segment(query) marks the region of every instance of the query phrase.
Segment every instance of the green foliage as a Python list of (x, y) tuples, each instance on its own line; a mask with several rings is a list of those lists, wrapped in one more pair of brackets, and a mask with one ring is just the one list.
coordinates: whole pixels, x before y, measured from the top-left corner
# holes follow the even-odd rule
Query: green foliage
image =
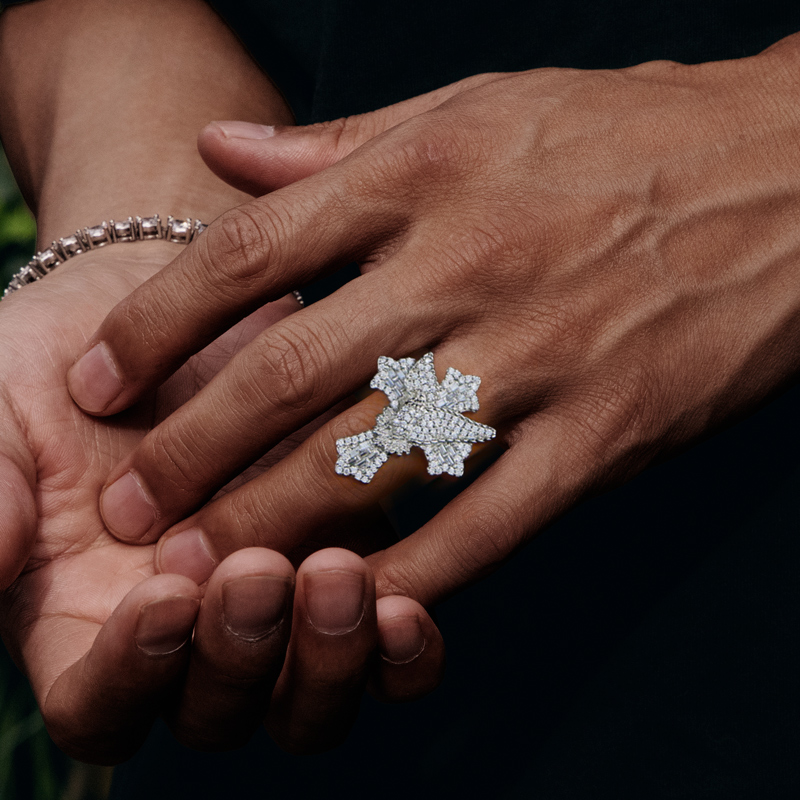
[(36, 227), (34, 220), (24, 203), (12, 175), (4, 155), (0, 152), (0, 283), (4, 288), (15, 273), (29, 260), (35, 249)]
[(0, 248), (22, 246), (27, 247), (35, 239), (36, 231), (36, 225), (27, 209), (20, 206), (4, 209), (0, 218)]
[(13, 665), (4, 649), (0, 661), (0, 798), (31, 798), (35, 800), (58, 800), (61, 796), (60, 788), (67, 777), (68, 761), (54, 747), (47, 734), (41, 717), (27, 683)]

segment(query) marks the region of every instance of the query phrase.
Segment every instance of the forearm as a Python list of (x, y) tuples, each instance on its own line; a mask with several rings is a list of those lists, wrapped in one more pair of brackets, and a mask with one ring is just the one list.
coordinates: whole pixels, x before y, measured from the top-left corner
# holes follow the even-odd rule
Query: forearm
[(205, 3), (196, 0), (43, 0), (10, 9), (0, 17), (0, 132), (8, 156), (26, 198), (36, 213), (42, 245), (79, 227), (104, 219), (153, 212), (211, 219), (246, 197), (217, 179), (202, 162), (195, 147), (198, 131), (212, 119), (242, 119), (289, 124), (292, 117), (283, 99), (228, 28)]

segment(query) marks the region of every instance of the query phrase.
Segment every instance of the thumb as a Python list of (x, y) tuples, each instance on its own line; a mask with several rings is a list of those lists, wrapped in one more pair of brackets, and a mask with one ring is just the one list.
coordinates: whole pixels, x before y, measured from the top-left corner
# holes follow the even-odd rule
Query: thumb
[(375, 111), (307, 126), (271, 126), (239, 121), (212, 122), (203, 129), (198, 138), (198, 148), (201, 156), (212, 171), (229, 184), (252, 195), (259, 196), (316, 173), (339, 161), (365, 143), (401, 123), (435, 108), (457, 94), (495, 78), (491, 75), (479, 75)]

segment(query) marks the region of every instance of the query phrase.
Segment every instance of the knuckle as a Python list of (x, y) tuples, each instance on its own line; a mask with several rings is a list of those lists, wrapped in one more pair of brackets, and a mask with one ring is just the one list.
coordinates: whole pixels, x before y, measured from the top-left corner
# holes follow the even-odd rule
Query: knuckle
[(200, 261), (201, 277), (218, 291), (228, 287), (241, 291), (258, 289), (264, 282), (266, 258), (273, 262), (279, 257), (281, 244), (286, 241), (286, 221), (271, 204), (262, 203), (258, 205), (254, 202), (228, 211), (219, 218), (198, 241), (197, 255)]
[[(170, 331), (175, 318), (171, 313), (167, 299), (171, 295), (167, 293), (143, 301), (138, 294), (128, 296), (109, 316), (103, 324), (102, 337), (106, 342), (111, 342), (118, 362), (123, 355), (126, 362), (130, 362), (132, 355), (139, 365), (148, 360), (158, 358), (157, 364), (163, 359), (164, 347), (164, 331)], [(128, 379), (135, 379), (139, 376), (129, 373), (137, 369), (135, 364), (125, 363)]]
[(339, 439), (353, 436), (371, 429), (375, 426), (378, 415), (383, 411), (387, 404), (383, 393), (374, 393), (365, 399), (334, 419), (322, 429), (318, 444), (319, 450), (318, 454), (320, 458), (327, 462), (332, 454), (336, 454), (336, 443)]
[(497, 72), (486, 72), (469, 76), (452, 85), (457, 88), (462, 92), (467, 90), (480, 88), (484, 86), (506, 78), (509, 73)]
[(232, 494), (233, 502), (225, 524), (231, 528), (231, 534), (239, 547), (258, 546), (269, 546), (280, 542), (285, 536), (285, 526), (274, 512), (275, 500), (274, 494), (249, 489)]
[(439, 282), (438, 292), (447, 291), (454, 280), (459, 282), (463, 294), (469, 299), (471, 307), (488, 311), (489, 307), (485, 302), (486, 297), (497, 297), (517, 305), (522, 294), (520, 283), (530, 280), (531, 242), (538, 241), (538, 233), (526, 218), (515, 209), (475, 209), (468, 212), (466, 230), (456, 239), (444, 242), (433, 250), (428, 261), (432, 278)]
[(512, 516), (512, 503), (504, 503), (502, 497), (489, 498), (483, 497), (466, 505), (452, 522), (448, 530), (443, 532), (441, 539), (444, 552), (453, 572), (461, 582), (471, 582), (487, 575), (509, 557), (518, 541), (516, 520)]
[(493, 219), (484, 214), (483, 220), (475, 222), (471, 227), (468, 243), (472, 251), (470, 259), (471, 263), (498, 264), (498, 272), (493, 275), (482, 269), (475, 275), (475, 279), (483, 279), (484, 287), (488, 281), (493, 289), (495, 285), (500, 277), (505, 284), (507, 278), (515, 273), (516, 269), (503, 269), (503, 265), (509, 260), (509, 256), (521, 251), (528, 255), (528, 247), (519, 243), (520, 224), (524, 225), (524, 220), (520, 220), (515, 212), (509, 213), (504, 209)]
[(659, 393), (659, 382), (653, 373), (653, 367), (643, 358), (629, 358), (625, 370), (612, 372), (595, 378), (593, 389), (584, 393), (579, 411), (581, 422), (576, 428), (575, 435), (579, 438), (582, 448), (603, 471), (614, 473), (620, 471), (627, 472), (626, 465), (637, 452), (647, 447), (650, 432), (657, 420), (657, 397)]
[(417, 178), (413, 183), (417, 191), (428, 191), (428, 187), (439, 185), (443, 182), (451, 184), (472, 170), (474, 164), (479, 162), (481, 148), (475, 138), (465, 134), (459, 123), (459, 118), (437, 108), (420, 117), (411, 120), (400, 127), (394, 137), (393, 145), (388, 152), (389, 162), (387, 166), (393, 177), (400, 175), (407, 180)]
[[(160, 496), (177, 494), (187, 497), (195, 496), (199, 489), (204, 490), (205, 478), (211, 465), (203, 450), (200, 437), (193, 435), (177, 421), (163, 424), (151, 432), (147, 438), (138, 463), (135, 467), (144, 477), (148, 485), (155, 482)], [(147, 480), (154, 473), (158, 476), (156, 481)]]
[(384, 552), (373, 557), (370, 561), (374, 572), (376, 583), (376, 593), (378, 597), (398, 595), (409, 597), (423, 603), (415, 586), (417, 582), (414, 573), (414, 562), (409, 563), (396, 561)]
[(654, 77), (673, 74), (680, 71), (685, 70), (685, 65), (679, 63), (673, 60), (665, 59), (657, 59), (628, 67), (623, 72), (636, 77), (650, 80)]
[(307, 339), (292, 332), (286, 331), (271, 337), (269, 350), (264, 355), (265, 364), (264, 377), (269, 388), (270, 399), (273, 405), (283, 412), (293, 412), (304, 409), (309, 400), (314, 393), (317, 371), (314, 366), (317, 355)]
[(643, 360), (632, 359), (627, 362), (624, 373), (611, 376), (606, 380), (612, 385), (605, 386), (601, 398), (600, 418), (607, 421), (612, 435), (610, 439), (618, 448), (623, 447), (633, 439), (639, 439), (642, 430), (648, 426), (650, 413), (653, 406), (652, 397), (655, 393), (652, 369)]
[[(448, 517), (432, 524), (431, 535), (402, 559), (398, 559), (391, 550), (373, 556), (370, 560), (375, 576), (378, 597), (397, 595), (410, 597), (425, 605), (488, 575), (509, 558), (522, 542), (526, 533), (518, 505), (501, 494), (493, 498), (476, 497), (444, 512)], [(432, 563), (437, 565), (436, 595), (427, 597), (426, 576), (430, 575)]]
[(523, 349), (528, 347), (527, 342), (533, 343), (533, 355), (541, 371), (541, 380), (558, 382), (566, 371), (573, 367), (585, 352), (588, 345), (584, 311), (579, 300), (566, 305), (558, 298), (541, 297), (528, 326), (520, 331)]
[(361, 116), (345, 117), (319, 124), (323, 131), (329, 139), (334, 157), (341, 158), (354, 150), (364, 141), (372, 138), (378, 132), (374, 119), (374, 115), (368, 114)]
[(338, 346), (338, 341), (332, 341), (326, 332), (290, 324), (286, 324), (279, 330), (271, 332), (268, 339), (268, 346), (260, 350), (261, 364), (258, 380), (267, 385), (272, 405), (279, 411), (293, 413), (306, 409), (325, 387), (321, 386), (321, 382), (332, 375), (331, 353), (336, 351), (329, 348)]
[[(338, 456), (336, 445), (337, 439), (353, 435), (353, 429), (348, 428), (348, 432), (337, 435), (334, 429), (326, 429), (319, 437), (314, 437), (309, 443), (309, 458), (304, 462), (303, 471), (298, 477), (309, 482), (305, 485), (317, 485), (317, 491), (314, 504), (318, 522), (338, 516), (348, 509), (357, 510), (370, 501), (372, 494), (368, 487), (358, 481), (338, 475), (333, 468)], [(367, 430), (366, 426), (360, 430)]]

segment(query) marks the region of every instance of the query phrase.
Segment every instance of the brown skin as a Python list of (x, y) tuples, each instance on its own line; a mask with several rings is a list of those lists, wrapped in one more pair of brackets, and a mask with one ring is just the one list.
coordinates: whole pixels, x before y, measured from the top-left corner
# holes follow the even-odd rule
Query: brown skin
[[(63, 388), (63, 376), (81, 344), (115, 302), (170, 258), (177, 246), (158, 244), (90, 253), (4, 302), (0, 319), (0, 370), (5, 388), (0, 403), (0, 484), (3, 494), (0, 528), (4, 542), (0, 570), (5, 591), (0, 594), (0, 628), (5, 642), (30, 681), (51, 735), (60, 747), (78, 759), (112, 764), (133, 755), (158, 714), (165, 715), (180, 742), (204, 749), (227, 749), (241, 744), (266, 719), (277, 742), (297, 752), (315, 751), (336, 745), (348, 731), (368, 678), (385, 700), (412, 699), (431, 690), (439, 680), (443, 658), (442, 638), (421, 606), (409, 598), (364, 598), (364, 619), (351, 636), (315, 632), (304, 609), (304, 588), (287, 558), (264, 548), (241, 551), (220, 563), (206, 588), (175, 574), (154, 575), (153, 548), (122, 544), (108, 533), (97, 510), (97, 495), (108, 471), (140, 442), (148, 430), (195, 392), (250, 338), (294, 309), (290, 299), (269, 305), (194, 358), (152, 397), (111, 421), (82, 415)], [(228, 627), (222, 598), (228, 583), (257, 575), (286, 582), (286, 601), (278, 602), (271, 594), (250, 596), (251, 630), (263, 613), (265, 636), (237, 635)], [(371, 570), (359, 556), (345, 550), (325, 549), (304, 560), (300, 573), (333, 571), (336, 581), (325, 588), (333, 605), (351, 590), (348, 575), (357, 574), (374, 587)], [(418, 659), (400, 668), (375, 655), (379, 626), (394, 629), (398, 623), (405, 629), (419, 627), (426, 646)], [(176, 637), (167, 654), (153, 654), (141, 627), (157, 601), (165, 601), (159, 622), (162, 636)], [(252, 474), (259, 474), (298, 443), (295, 439), (261, 460)], [(303, 701), (312, 690), (319, 703), (311, 709)], [(321, 703), (320, 683), (329, 703)], [(284, 663), (288, 645), (292, 661)], [(299, 611), (292, 615), (292, 596)]]
[[(383, 400), (371, 397), (321, 429), (274, 469), (181, 522), (205, 496), (263, 450), (369, 380), (380, 354), (397, 358), (434, 349), (441, 378), (449, 365), (482, 377), (480, 420), (499, 427), (508, 449), (490, 469), (416, 534), (370, 558), (380, 594), (400, 592), (429, 605), (492, 570), (553, 518), (586, 495), (626, 480), (650, 464), (742, 416), (796, 378), (800, 364), (800, 115), (797, 99), (800, 37), (792, 36), (755, 58), (690, 66), (659, 62), (619, 71), (536, 70), (518, 74), (478, 76), (373, 114), (251, 140), (224, 123), (205, 129), (200, 149), (218, 175), (250, 192), (276, 191), (222, 216), (203, 239), (112, 311), (88, 344), (104, 343), (116, 363), (120, 389), (103, 398), (82, 393), (80, 364), (68, 378), (75, 401), (94, 414), (115, 415), (162, 381), (190, 354), (257, 304), (356, 258), (364, 275), (322, 302), (273, 326), (239, 354), (196, 398), (149, 434), (144, 443), (109, 475), (107, 486), (131, 469), (156, 505), (155, 523), (142, 531), (120, 519), (133, 508), (104, 496), (100, 510), (120, 540), (153, 542), (190, 526), (202, 528), (217, 557), (256, 544), (290, 548), (318, 526), (333, 524), (388, 492), (421, 467), (419, 460), (391, 458), (369, 486), (334, 474), (335, 438), (368, 428)], [(139, 321), (166, 318), (168, 322), (144, 345)], [(219, 427), (213, 442), (202, 436), (212, 421)]]
[[(147, 432), (197, 392), (239, 350), (269, 326), (298, 309), (291, 296), (263, 307), (187, 363), (172, 379), (129, 412), (109, 421), (91, 418), (77, 410), (64, 388), (64, 375), (89, 336), (115, 304), (184, 249), (161, 241), (111, 247), (79, 256), (37, 284), (21, 290), (0, 305), (0, 419), (0, 535), (0, 627), (7, 646), (29, 678), (52, 737), (66, 752), (86, 760), (112, 764), (134, 753), (157, 714), (165, 714), (181, 742), (209, 749), (239, 745), (265, 717), (277, 741), (298, 751), (330, 747), (344, 736), (368, 677), (392, 700), (430, 690), (444, 660), (441, 638), (420, 604), (402, 597), (400, 607), (375, 602), (372, 571), (358, 555), (335, 549), (315, 553), (296, 570), (283, 555), (260, 547), (223, 560), (207, 587), (179, 575), (155, 575), (152, 547), (131, 547), (110, 536), (97, 510), (97, 496), (108, 472), (140, 443)], [(0, 116), (4, 145), (39, 225), (39, 247), (79, 226), (109, 218), (156, 211), (212, 219), (245, 197), (209, 173), (195, 150), (196, 131), (219, 114), (291, 123), (286, 104), (224, 25), (202, 2), (61, 1), (14, 7), (0, 16)], [(335, 603), (352, 595), (353, 575), (364, 585), (362, 621), (346, 637), (315, 630), (306, 611), (305, 573), (331, 573), (319, 602)], [(429, 644), (395, 687), (389, 679), (397, 667), (374, 656), (383, 621), (389, 633), (399, 622)], [(311, 688), (318, 693), (332, 663), (342, 670), (326, 683), (329, 714), (304, 713), (301, 700)], [(230, 622), (236, 587), (243, 586), (245, 629), (237, 634)], [(307, 430), (259, 462), (250, 474), (260, 474), (307, 435)], [(316, 663), (320, 650), (344, 640), (347, 655)], [(212, 53), (229, 68), (212, 75)], [(183, 81), (161, 80), (180, 65)], [(428, 682), (420, 682), (419, 663)]]

